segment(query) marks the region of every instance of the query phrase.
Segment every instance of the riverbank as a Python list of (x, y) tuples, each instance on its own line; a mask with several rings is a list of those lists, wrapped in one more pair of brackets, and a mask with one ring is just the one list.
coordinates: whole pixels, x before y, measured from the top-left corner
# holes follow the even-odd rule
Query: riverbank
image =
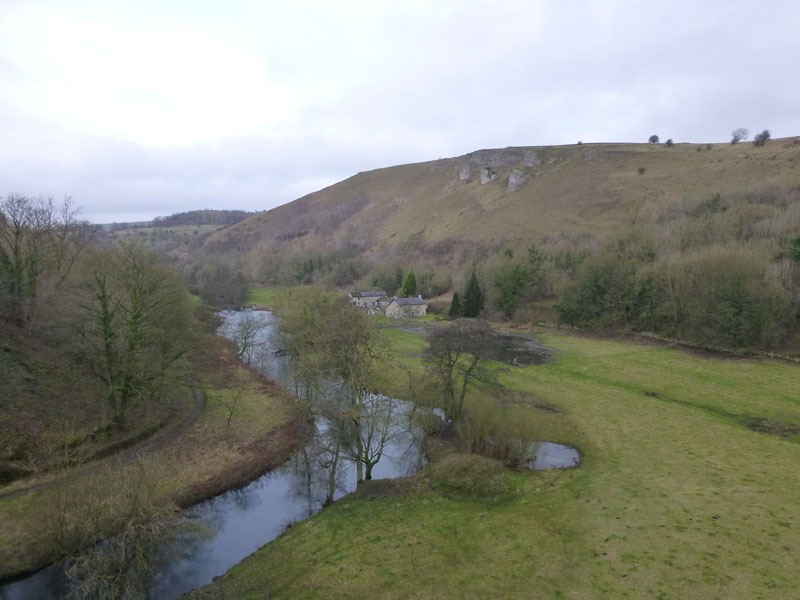
[[(499, 498), (455, 495), (429, 478), (430, 468), (411, 480), (366, 483), (360, 491), (292, 528), (213, 583), (192, 593), (190, 598), (398, 598), (419, 597), (464, 598), (651, 597), (655, 598), (784, 597), (800, 586), (800, 560), (792, 549), (800, 546), (800, 481), (791, 476), (800, 460), (800, 438), (789, 426), (765, 432), (753, 423), (799, 424), (800, 412), (796, 394), (800, 373), (795, 365), (769, 360), (732, 360), (690, 354), (676, 349), (550, 333), (538, 336), (543, 344), (556, 350), (553, 362), (537, 366), (500, 368), (504, 391), (493, 400), (513, 422), (521, 423), (539, 438), (571, 444), (581, 449), (582, 465), (574, 471), (506, 472), (508, 493)], [(390, 379), (398, 390), (421, 366), (422, 336), (387, 329), (383, 334), (395, 351)]]
[[(201, 415), (167, 444), (133, 461), (123, 462), (119, 455), (85, 466), (81, 477), (72, 477), (70, 471), (54, 474), (59, 483), (27, 495), (0, 500), (0, 580), (34, 571), (63, 555), (75, 552), (82, 541), (100, 539), (112, 535), (128, 508), (124, 496), (131, 491), (122, 484), (136, 474), (152, 505), (185, 507), (233, 488), (243, 486), (286, 460), (297, 445), (308, 436), (312, 426), (307, 416), (298, 411), (293, 398), (278, 386), (240, 362), (230, 342), (206, 332), (198, 342), (188, 365), (202, 388), (207, 402)], [(103, 516), (98, 518), (101, 507)]]

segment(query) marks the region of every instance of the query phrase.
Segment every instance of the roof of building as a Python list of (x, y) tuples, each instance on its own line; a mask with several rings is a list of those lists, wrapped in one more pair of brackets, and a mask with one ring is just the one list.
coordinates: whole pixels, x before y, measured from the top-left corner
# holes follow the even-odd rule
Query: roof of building
[(386, 297), (387, 295), (385, 291), (376, 291), (374, 292), (352, 292), (350, 295), (353, 297)]
[(394, 300), (399, 306), (412, 305), (422, 305), (427, 303), (420, 297), (412, 297), (408, 298), (395, 298)]

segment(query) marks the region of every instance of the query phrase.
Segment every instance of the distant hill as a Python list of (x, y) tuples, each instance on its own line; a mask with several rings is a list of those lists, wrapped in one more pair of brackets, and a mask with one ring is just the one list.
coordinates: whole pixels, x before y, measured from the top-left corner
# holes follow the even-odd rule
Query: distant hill
[(576, 236), (599, 240), (626, 227), (633, 217), (640, 218), (663, 208), (703, 199), (717, 193), (724, 195), (764, 185), (800, 186), (800, 138), (783, 138), (758, 148), (750, 144), (588, 144), (548, 147), (520, 147), (478, 151), (459, 157), (386, 168), (362, 173), (275, 209), (257, 214), (208, 236), (203, 242), (206, 249), (216, 255), (229, 254), (257, 274), (256, 258), (269, 251), (350, 245), (371, 256), (389, 255), (407, 245), (423, 245), (434, 252), (432, 260), (449, 256), (451, 247), (465, 242), (489, 245), (555, 241)]
[(230, 225), (241, 221), (256, 214), (255, 212), (250, 212), (242, 210), (225, 210), (203, 209), (177, 213), (168, 216), (160, 217), (156, 217), (152, 222), (152, 227), (168, 227), (198, 225)]
[(115, 231), (125, 229), (160, 227), (171, 227), (213, 225), (223, 226), (234, 224), (258, 213), (250, 212), (242, 210), (227, 210), (203, 209), (176, 213), (171, 215), (155, 217), (152, 221), (141, 221), (137, 222), (104, 224), (100, 225), (103, 229)]
[[(518, 147), (478, 151), (462, 156), (365, 172), (297, 200), (190, 241), (174, 250), (176, 260), (195, 264), (193, 284), (244, 277), (268, 285), (320, 283), (342, 289), (381, 289), (396, 293), (408, 271), (415, 271), (419, 294), (440, 298), (432, 308), (445, 309), (451, 292), (463, 289), (468, 274), (475, 268), (486, 292), (488, 313), (528, 321), (555, 321), (603, 331), (644, 331), (730, 347), (795, 348), (800, 345), (800, 138), (783, 138), (759, 147), (749, 144), (583, 144), (554, 147)], [(213, 273), (201, 265), (215, 262)]]

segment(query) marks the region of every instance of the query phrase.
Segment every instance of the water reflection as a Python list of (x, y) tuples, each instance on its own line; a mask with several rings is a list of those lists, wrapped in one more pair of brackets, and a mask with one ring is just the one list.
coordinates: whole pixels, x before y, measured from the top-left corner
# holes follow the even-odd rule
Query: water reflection
[[(180, 529), (177, 544), (155, 557), (158, 565), (149, 586), (148, 599), (172, 599), (209, 582), (282, 533), (288, 525), (311, 516), (333, 501), (355, 490), (358, 478), (357, 465), (360, 456), (364, 478), (380, 479), (407, 476), (417, 471), (424, 461), (421, 451), (423, 432), (414, 422), (441, 420), (441, 413), (376, 394), (366, 393), (361, 397), (357, 416), (350, 412), (352, 397), (330, 382), (306, 389), (292, 378), (290, 361), (279, 349), (277, 339), (277, 321), (271, 313), (255, 311), (230, 312), (223, 313), (223, 333), (248, 345), (242, 355), (252, 366), (303, 398), (315, 402), (316, 431), (311, 441), (282, 466), (241, 489), (228, 492), (185, 511), (185, 523), (194, 527)], [(57, 566), (52, 566), (23, 580), (0, 587), (0, 600), (66, 597), (67, 591), (63, 573)], [(577, 467), (580, 459), (574, 448), (544, 442), (532, 447), (529, 469)], [(533, 364), (544, 359), (542, 348), (515, 338), (508, 346), (512, 362), (519, 364)]]
[[(342, 414), (346, 397), (333, 383), (314, 390), (305, 390), (292, 379), (289, 361), (276, 344), (277, 321), (269, 311), (222, 312), (224, 334), (248, 345), (241, 357), (264, 374), (305, 398), (313, 397), (317, 404), (316, 432), (311, 441), (282, 466), (239, 490), (233, 490), (184, 511), (184, 525), (178, 533), (178, 543), (154, 557), (157, 567), (149, 584), (148, 599), (172, 599), (209, 582), (282, 533), (288, 525), (311, 516), (333, 501), (356, 489), (357, 476), (354, 460), (360, 450), (368, 476), (375, 479), (408, 476), (420, 467), (420, 432), (411, 423), (410, 415), (415, 411), (412, 404), (373, 394), (366, 394), (357, 427), (352, 427), (353, 421), (333, 418)], [(63, 570), (56, 564), (27, 578), (0, 588), (0, 600), (67, 597), (68, 592)]]
[(169, 562), (158, 574), (150, 591), (150, 598), (173, 598), (210, 581), (279, 535), (288, 525), (311, 516), (333, 501), (355, 490), (357, 483), (356, 460), (359, 450), (364, 461), (365, 475), (375, 479), (407, 476), (418, 470), (422, 460), (419, 452), (421, 433), (410, 423), (413, 406), (409, 403), (374, 394), (365, 395), (359, 427), (352, 427), (357, 420), (333, 418), (345, 413), (347, 398), (333, 383), (313, 390), (304, 390), (292, 380), (289, 359), (280, 353), (276, 343), (276, 320), (269, 312), (223, 312), (226, 332), (234, 331), (238, 322), (254, 315), (262, 323), (248, 362), (303, 397), (313, 397), (317, 414), (315, 435), (308, 444), (296, 452), (287, 463), (242, 489), (226, 493), (187, 511), (187, 518), (202, 524), (213, 532), (210, 536), (186, 536), (183, 541), (184, 555)]

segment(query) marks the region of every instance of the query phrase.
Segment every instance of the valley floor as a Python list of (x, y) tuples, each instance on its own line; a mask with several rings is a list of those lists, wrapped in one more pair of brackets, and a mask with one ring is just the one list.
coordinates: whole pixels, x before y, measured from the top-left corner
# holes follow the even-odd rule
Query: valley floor
[[(358, 491), (291, 529), (237, 566), (218, 581), (191, 594), (192, 598), (747, 598), (792, 598), (800, 587), (800, 478), (800, 437), (792, 427), (800, 423), (800, 367), (780, 362), (695, 356), (679, 350), (546, 333), (539, 338), (557, 351), (549, 365), (504, 369), (501, 378), (506, 390), (494, 401), (515, 420), (525, 422), (540, 439), (571, 444), (580, 449), (584, 463), (572, 471), (505, 473), (510, 493), (498, 499), (448, 495), (437, 484), (431, 467), (413, 479), (367, 483)], [(400, 392), (406, 369), (419, 370), (423, 336), (386, 329), (383, 335), (395, 349), (396, 393)], [(542, 406), (557, 407), (560, 413), (541, 410)]]

